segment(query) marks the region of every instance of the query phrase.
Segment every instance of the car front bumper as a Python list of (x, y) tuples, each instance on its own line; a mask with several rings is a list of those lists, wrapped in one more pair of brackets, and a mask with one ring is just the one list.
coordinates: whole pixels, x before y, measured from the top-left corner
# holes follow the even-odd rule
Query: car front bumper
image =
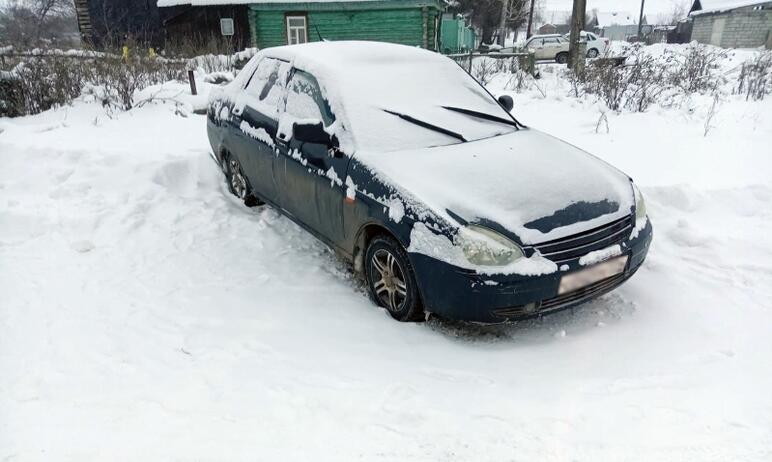
[(587, 267), (579, 265), (578, 258), (560, 266), (564, 269), (551, 274), (539, 276), (504, 275), (484, 275), (446, 263), (422, 254), (411, 253), (410, 256), (426, 311), (434, 313), (445, 318), (482, 323), (500, 323), (534, 317), (563, 310), (593, 299), (616, 288), (632, 276), (642, 264), (647, 254), (653, 234), (651, 223), (647, 220), (645, 228), (639, 232), (636, 238), (622, 242), (622, 253), (629, 256), (624, 271), (619, 274), (570, 292), (558, 295), (558, 289), (563, 276)]

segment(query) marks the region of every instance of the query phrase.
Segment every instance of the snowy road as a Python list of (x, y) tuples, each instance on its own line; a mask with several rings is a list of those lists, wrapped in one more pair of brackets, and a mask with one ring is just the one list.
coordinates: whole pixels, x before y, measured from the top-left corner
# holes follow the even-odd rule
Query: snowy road
[[(771, 460), (772, 454), (772, 214), (770, 101), (724, 108), (725, 122), (704, 139), (701, 123), (675, 112), (612, 116), (610, 134), (595, 135), (595, 110), (575, 104), (557, 112), (558, 99), (515, 99), (529, 109), (522, 121), (546, 129), (622, 167), (642, 185), (655, 228), (655, 242), (644, 268), (624, 287), (577, 310), (514, 326), (482, 329), (441, 323), (399, 324), (371, 304), (344, 264), (317, 241), (269, 208), (246, 209), (230, 197), (209, 155), (201, 116), (178, 117), (169, 105), (151, 105), (109, 119), (99, 105), (83, 104), (24, 119), (0, 121), (0, 461), (173, 460), (187, 461), (242, 460), (630, 460)], [(645, 143), (638, 142), (642, 127), (650, 129)]]

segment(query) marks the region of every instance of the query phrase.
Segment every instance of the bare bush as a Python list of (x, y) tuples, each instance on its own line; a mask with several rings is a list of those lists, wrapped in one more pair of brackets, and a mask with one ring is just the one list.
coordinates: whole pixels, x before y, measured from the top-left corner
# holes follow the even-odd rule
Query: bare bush
[(182, 80), (184, 76), (184, 65), (159, 60), (134, 58), (126, 61), (111, 59), (96, 60), (94, 70), (90, 82), (100, 89), (96, 93), (104, 105), (116, 106), (123, 110), (129, 110), (134, 107), (134, 98), (135, 92), (152, 85), (163, 83), (170, 80)]
[(2, 97), (8, 106), (14, 108), (9, 113), (24, 114), (31, 114), (40, 112), (55, 106), (67, 103), (79, 95), (85, 75), (86, 67), (79, 61), (60, 56), (51, 56), (44, 58), (37, 58), (27, 59), (15, 65), (9, 74), (19, 80), (21, 97)]
[(595, 131), (596, 134), (599, 133), (602, 124), (605, 124), (605, 130), (607, 134), (610, 132), (609, 124), (608, 122), (607, 111), (601, 110), (600, 109), (600, 114), (598, 120), (596, 124)]
[(706, 114), (706, 118), (704, 124), (704, 137), (706, 137), (713, 126), (712, 123), (713, 119), (716, 115), (719, 102), (719, 98), (718, 94), (714, 94), (713, 100), (711, 105)]
[(487, 85), (500, 70), (497, 70), (499, 63), (497, 60), (484, 57), (473, 62), (471, 75), (483, 86)]
[(763, 100), (766, 95), (772, 93), (772, 52), (767, 51), (758, 54), (753, 58), (742, 64), (738, 79), (738, 84), (735, 91), (735, 94), (745, 95), (746, 100)]
[(584, 73), (575, 76), (576, 79), (580, 79), (583, 83), (582, 87), (585, 93), (596, 95), (610, 110), (617, 111), (622, 107), (629, 82), (626, 78), (626, 74), (623, 68), (616, 66), (609, 62), (602, 62), (598, 61), (586, 68)]
[(509, 75), (509, 78), (505, 86), (506, 89), (519, 92), (527, 88), (529, 88), (533, 85), (534, 77), (528, 72), (522, 68), (520, 60), (515, 58), (510, 58), (506, 67), (506, 71)]
[(686, 53), (677, 53), (671, 50), (666, 51), (663, 64), (673, 70), (669, 73), (670, 83), (686, 94), (699, 93), (712, 93), (724, 82), (724, 78), (719, 69), (719, 64), (728, 54), (724, 49), (693, 43), (688, 46)]
[(18, 82), (13, 86), (6, 84), (9, 90), (0, 92), (0, 105), (6, 108), (4, 112), (17, 115), (38, 113), (53, 107), (68, 104), (86, 89), (99, 98), (103, 105), (123, 110), (130, 110), (134, 105), (134, 96), (136, 91), (151, 85), (158, 84), (171, 80), (180, 80), (184, 78), (185, 62), (162, 59), (138, 57), (123, 59), (119, 56), (104, 53), (96, 54), (87, 52), (75, 53), (46, 53), (41, 52), (33, 54), (26, 53), (14, 55), (6, 60), (7, 64), (15, 63), (12, 69), (6, 72), (6, 80)]
[(600, 59), (591, 63), (581, 75), (569, 74), (568, 79), (575, 97), (583, 93), (595, 95), (611, 110), (616, 111), (627, 110), (635, 112), (644, 112), (654, 103), (664, 104), (669, 101), (680, 100), (684, 97), (695, 93), (716, 94), (726, 78), (721, 74), (719, 64), (727, 56), (724, 50), (697, 44), (689, 45), (686, 52), (669, 50), (661, 56), (650, 55), (641, 45), (636, 44), (627, 50), (629, 54), (626, 64), (617, 66), (613, 61)]

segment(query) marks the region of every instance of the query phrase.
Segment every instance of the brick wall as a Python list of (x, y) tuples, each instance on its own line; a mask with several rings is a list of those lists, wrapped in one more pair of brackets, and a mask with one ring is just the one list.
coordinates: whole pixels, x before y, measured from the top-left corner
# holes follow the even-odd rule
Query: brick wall
[(772, 9), (756, 10), (749, 8), (741, 8), (726, 13), (699, 15), (695, 16), (693, 21), (692, 40), (702, 43), (707, 43), (727, 48), (749, 48), (763, 46), (768, 43), (772, 34)]

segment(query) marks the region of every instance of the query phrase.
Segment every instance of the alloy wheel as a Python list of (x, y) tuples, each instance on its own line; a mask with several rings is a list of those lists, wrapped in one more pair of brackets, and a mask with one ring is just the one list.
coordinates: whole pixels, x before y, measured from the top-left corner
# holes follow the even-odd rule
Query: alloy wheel
[(243, 175), (241, 171), (239, 163), (236, 159), (230, 159), (229, 163), (231, 187), (235, 195), (241, 199), (245, 198), (247, 190), (247, 185), (246, 180)]
[(373, 288), (376, 296), (383, 306), (393, 312), (399, 311), (404, 304), (407, 298), (407, 285), (404, 271), (395, 257), (392, 253), (385, 249), (379, 249), (373, 255), (370, 262)]

